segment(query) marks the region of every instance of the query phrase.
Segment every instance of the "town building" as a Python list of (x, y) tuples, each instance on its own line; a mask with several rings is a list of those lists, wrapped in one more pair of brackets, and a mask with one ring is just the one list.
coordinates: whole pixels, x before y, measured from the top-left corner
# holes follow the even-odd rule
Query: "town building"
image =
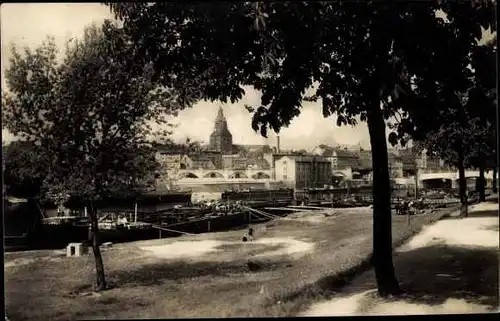
[(228, 131), (227, 121), (223, 113), (222, 107), (221, 109), (220, 107), (217, 116), (215, 120), (214, 131), (211, 133), (210, 138), (209, 147), (209, 151), (219, 152), (223, 154), (232, 154), (233, 150), (232, 138), (232, 134)]
[[(349, 181), (355, 184), (370, 184), (373, 176), (371, 151), (360, 148), (334, 147), (323, 144), (315, 147), (310, 154), (304, 150), (287, 152), (268, 145), (251, 145), (233, 144), (233, 137), (228, 127), (227, 120), (221, 107), (214, 120), (214, 129), (210, 136), (208, 145), (193, 150), (183, 147), (158, 150), (157, 157), (162, 169), (156, 174), (169, 179), (196, 179), (220, 181), (225, 180), (229, 182), (233, 180), (252, 179), (283, 182), (290, 187), (301, 189), (334, 185), (342, 185), (338, 182)], [(415, 154), (409, 149), (400, 150), (388, 150), (388, 163), (390, 174), (393, 180), (403, 181), (430, 171), (435, 172), (446, 168), (441, 160), (428, 156), (424, 153)]]
[(404, 149), (399, 152), (401, 159), (403, 167), (402, 169), (403, 173), (403, 177), (411, 177), (416, 175), (418, 168), (418, 160), (417, 160), (420, 156), (410, 149)]
[(312, 154), (315, 155), (321, 156), (330, 161), (331, 165), (331, 175), (341, 180), (353, 180), (353, 169), (357, 168), (358, 164), (359, 164), (358, 157), (354, 152), (347, 150), (347, 148), (336, 148), (326, 145), (322, 144), (313, 149)]
[(390, 176), (392, 179), (401, 178), (403, 177), (403, 161), (402, 157), (397, 154), (397, 153), (389, 151), (388, 154), (388, 160), (389, 172)]
[(282, 182), (289, 187), (300, 190), (308, 188), (323, 188), (323, 187), (332, 185), (332, 177), (331, 162), (323, 157), (316, 156), (283, 155), (275, 160), (275, 174), (276, 180)]
[(355, 153), (358, 155), (358, 165), (353, 168), (353, 180), (372, 181), (372, 156), (370, 150), (365, 150), (361, 149)]
[(228, 129), (227, 120), (221, 107), (219, 109), (214, 122), (214, 129), (210, 136), (209, 144), (195, 151), (185, 147), (171, 148), (160, 148), (157, 154), (157, 158), (161, 167), (159, 174), (165, 177), (181, 179), (215, 179), (219, 180), (246, 179), (272, 179), (273, 173), (272, 162), (273, 158), (272, 156), (277, 150), (267, 145), (241, 145), (233, 144), (232, 135)]
[(180, 168), (183, 169), (200, 169), (211, 170), (216, 168), (216, 167), (213, 161), (209, 156), (205, 155), (185, 155), (181, 156), (181, 161)]

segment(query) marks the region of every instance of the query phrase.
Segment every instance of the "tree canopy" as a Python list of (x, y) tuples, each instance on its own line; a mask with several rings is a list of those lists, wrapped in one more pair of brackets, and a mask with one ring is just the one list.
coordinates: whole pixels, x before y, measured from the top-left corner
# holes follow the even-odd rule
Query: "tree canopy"
[[(186, 96), (195, 100), (207, 99), (235, 102), (243, 97), (243, 86), (251, 86), (262, 93), (261, 105), (247, 107), (253, 114), (252, 127), (266, 137), (268, 128), (277, 132), (299, 114), (306, 92), (316, 82), (317, 88), (311, 100), (322, 101), (324, 117), (337, 114), (337, 125), (355, 124), (357, 116), (368, 123), (374, 172), (374, 249), (373, 258), (380, 295), (400, 292), (393, 271), (390, 205), (390, 188), (385, 121), (396, 114), (401, 116), (398, 130), (390, 135), (391, 142), (406, 141), (407, 135), (426, 128), (424, 119), (444, 108), (457, 108), (456, 104), (445, 105), (453, 100), (452, 95), (444, 95), (450, 101), (440, 101), (436, 87), (443, 86), (448, 92), (463, 92), (467, 86), (467, 72), (462, 66), (467, 65), (470, 48), (481, 38), (483, 28), (495, 28), (495, 9), (492, 1), (476, 2), (436, 1), (429, 2), (385, 2), (367, 1), (354, 5), (348, 2), (285, 2), (149, 3), (108, 3), (137, 47), (140, 59), (153, 62), (156, 78), (168, 87), (178, 88), (181, 97)], [(436, 13), (439, 9), (447, 16), (448, 22)], [(180, 98), (185, 107), (193, 100)]]
[[(438, 155), (449, 164), (456, 167), (463, 166), (478, 167), (487, 165), (492, 168), (496, 162), (496, 93), (495, 86), (496, 48), (491, 42), (485, 45), (475, 44), (469, 53), (469, 65), (461, 67), (469, 73), (466, 86), (461, 92), (446, 89), (444, 85), (436, 91), (443, 100), (443, 104), (454, 104), (454, 108), (447, 109), (443, 108), (434, 111), (431, 115), (434, 119), (429, 119), (429, 115), (425, 115), (425, 121), (421, 124), (425, 129), (414, 133), (412, 138), (423, 144), (430, 152)], [(458, 153), (460, 149), (464, 154), (464, 164), (458, 164)], [(446, 84), (450, 89), (453, 84)]]
[(43, 181), (44, 193), (62, 202), (75, 197), (90, 201), (90, 212), (93, 240), (92, 244), (96, 260), (97, 286), (99, 290), (106, 288), (104, 269), (97, 239), (98, 228), (97, 213), (92, 201), (127, 191), (134, 193), (139, 181), (150, 175), (157, 166), (150, 142), (153, 132), (152, 123), (164, 123), (166, 116), (175, 104), (175, 96), (168, 90), (152, 81), (153, 70), (149, 65), (133, 59), (135, 47), (124, 32), (109, 21), (105, 21), (102, 26), (92, 26), (85, 29), (83, 39), (71, 41), (67, 46), (62, 63), (57, 62), (58, 49), (53, 40), (49, 39), (33, 51), (27, 48), (22, 55), (13, 47), (13, 55), (6, 73), (8, 89), (2, 96), (3, 125), (13, 134), (35, 145), (47, 155), (47, 175)]
[[(387, 105), (383, 112), (392, 116), (402, 105), (401, 93), (411, 89), (408, 82), (412, 79), (413, 86), (427, 86), (444, 77), (451, 77), (449, 70), (461, 73), (462, 55), (449, 55), (450, 45), (454, 45), (456, 50), (468, 50), (470, 45), (481, 37), (481, 27), (494, 28), (494, 12), (491, 1), (476, 4), (447, 1), (419, 3), (395, 2), (381, 3), (368, 1), (363, 4), (354, 5), (338, 2), (283, 2), (263, 3), (257, 2), (169, 4), (165, 3), (145, 4), (114, 3), (109, 4), (119, 18), (123, 19), (125, 28), (139, 46), (140, 55), (151, 59), (160, 78), (166, 83), (184, 90), (182, 94), (191, 93), (188, 88), (197, 88), (196, 97), (200, 99), (239, 100), (243, 94), (242, 86), (249, 85), (263, 92), (261, 106), (254, 106), (254, 129), (259, 127), (264, 135), (268, 126), (277, 131), (300, 113), (300, 106), (306, 90), (315, 82), (319, 83), (315, 97), (322, 99), (324, 115), (339, 114), (338, 124), (354, 123), (354, 116), (359, 115), (366, 120), (365, 107), (369, 91)], [(454, 41), (450, 31), (460, 29), (460, 41)], [(449, 22), (435, 15), (438, 8), (447, 14)]]
[(67, 47), (63, 62), (58, 65), (56, 58), (58, 49), (50, 38), (33, 52), (26, 48), (23, 56), (14, 48), (11, 63), (6, 73), (7, 82), (9, 91), (3, 95), (4, 124), (9, 131), (36, 145), (50, 155), (48, 175), (44, 181), (46, 187), (55, 188), (59, 185), (70, 194), (92, 199), (128, 189), (132, 179), (140, 179), (155, 169), (155, 164), (151, 160), (152, 151), (148, 138), (152, 135), (151, 121), (164, 122), (163, 116), (167, 114), (173, 98), (168, 92), (159, 89), (151, 80), (151, 69), (130, 59), (133, 53), (125, 35), (107, 20), (101, 28), (93, 26), (86, 29), (82, 40), (72, 40)]
[(4, 175), (4, 184), (6, 187), (6, 193), (12, 196), (26, 198), (31, 198), (40, 196), (40, 192), (44, 181), (48, 173), (48, 157), (42, 148), (30, 142), (22, 141), (14, 141), (3, 147), (3, 151), (4, 167), (3, 171)]

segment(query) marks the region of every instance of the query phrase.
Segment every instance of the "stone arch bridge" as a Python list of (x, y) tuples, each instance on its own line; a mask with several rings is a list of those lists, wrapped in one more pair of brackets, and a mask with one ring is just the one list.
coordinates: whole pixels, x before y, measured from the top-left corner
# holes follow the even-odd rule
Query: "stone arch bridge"
[[(419, 175), (419, 180), (424, 187), (437, 182), (441, 181), (441, 184), (445, 184), (447, 182), (448, 186), (454, 188), (458, 188), (459, 184), (459, 176), (458, 172), (451, 172), (429, 173), (424, 173)], [(465, 171), (465, 177), (467, 181), (467, 185), (473, 189), (479, 176), (479, 171)], [(492, 172), (490, 171), (489, 173), (485, 173), (485, 177), (488, 187), (492, 179)]]
[[(457, 172), (449, 172), (427, 173), (423, 173), (419, 175), (419, 179), (423, 181), (428, 180), (443, 179), (448, 180), (452, 180), (454, 181), (459, 179), (459, 175), (457, 170)], [(465, 177), (468, 178), (478, 178), (479, 176), (479, 171), (465, 171)], [(485, 173), (485, 178), (487, 179), (491, 179), (492, 177), (492, 172), (490, 171), (489, 173)]]
[(176, 179), (198, 179), (202, 178), (207, 179), (207, 178), (216, 179), (258, 179), (267, 180), (271, 179), (272, 175), (271, 170), (257, 169), (244, 169), (240, 170), (236, 169), (182, 169), (177, 172)]

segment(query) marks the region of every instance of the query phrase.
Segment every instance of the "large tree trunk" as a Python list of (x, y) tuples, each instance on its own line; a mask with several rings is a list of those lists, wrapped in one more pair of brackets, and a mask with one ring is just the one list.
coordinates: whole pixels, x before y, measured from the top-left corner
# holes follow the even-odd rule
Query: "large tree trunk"
[(90, 207), (91, 229), (91, 242), (95, 261), (96, 271), (96, 285), (95, 290), (100, 291), (105, 290), (107, 286), (105, 279), (105, 274), (104, 269), (103, 262), (100, 250), (100, 246), (98, 236), (99, 229), (98, 226), (98, 219), (97, 210), (94, 206), (92, 202)]
[(497, 193), (497, 167), (495, 164), (495, 167), (493, 169), (492, 186), (493, 193)]
[(372, 152), (373, 182), (373, 257), (372, 261), (374, 266), (378, 289), (380, 296), (397, 295), (402, 293), (395, 275), (392, 254), (392, 237), (390, 181), (388, 166), (388, 159), (387, 144), (385, 130), (385, 122), (379, 105), (379, 101), (375, 101), (372, 109), (368, 112), (367, 119)]
[(485, 174), (485, 170), (484, 165), (481, 164), (480, 168), (479, 166), (479, 177), (478, 181), (479, 195), (479, 200), (480, 202), (484, 202), (485, 200), (485, 191), (486, 185)]
[(467, 217), (468, 215), (468, 203), (467, 188), (467, 184), (465, 175), (465, 171), (464, 158), (463, 149), (458, 150), (458, 159), (459, 181), (459, 196), (461, 204), (461, 206), (460, 213), (461, 217)]

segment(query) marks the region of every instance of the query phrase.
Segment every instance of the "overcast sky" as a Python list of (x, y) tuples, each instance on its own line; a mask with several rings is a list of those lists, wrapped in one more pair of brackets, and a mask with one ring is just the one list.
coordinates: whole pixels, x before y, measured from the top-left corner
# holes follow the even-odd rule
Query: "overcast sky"
[[(19, 47), (28, 46), (33, 48), (41, 44), (48, 34), (54, 36), (59, 47), (63, 48), (67, 40), (72, 37), (81, 37), (85, 26), (94, 23), (100, 23), (107, 18), (113, 18), (108, 8), (104, 5), (93, 3), (32, 3), (28, 4), (1, 4), (1, 61), (2, 87), (5, 88), (4, 72), (10, 56), (9, 42)], [(173, 138), (182, 142), (187, 136), (195, 140), (206, 141), (213, 128), (213, 123), (219, 106), (223, 107), (233, 139), (235, 144), (259, 144), (264, 143), (276, 145), (276, 136), (272, 133), (267, 140), (263, 138), (251, 129), (251, 116), (244, 107), (245, 104), (257, 106), (259, 102), (258, 92), (246, 87), (246, 95), (241, 101), (235, 104), (228, 104), (201, 102), (188, 109), (181, 112), (174, 122), (179, 124)], [(326, 119), (322, 116), (321, 103), (305, 103), (300, 116), (294, 119), (289, 127), (281, 130), (281, 148), (305, 148), (309, 149), (321, 143), (332, 145), (337, 144), (345, 144), (354, 145), (359, 143), (364, 147), (370, 146), (367, 128), (363, 122), (354, 128), (349, 126), (336, 127), (334, 116)], [(2, 129), (3, 140), (12, 140), (12, 135)]]

